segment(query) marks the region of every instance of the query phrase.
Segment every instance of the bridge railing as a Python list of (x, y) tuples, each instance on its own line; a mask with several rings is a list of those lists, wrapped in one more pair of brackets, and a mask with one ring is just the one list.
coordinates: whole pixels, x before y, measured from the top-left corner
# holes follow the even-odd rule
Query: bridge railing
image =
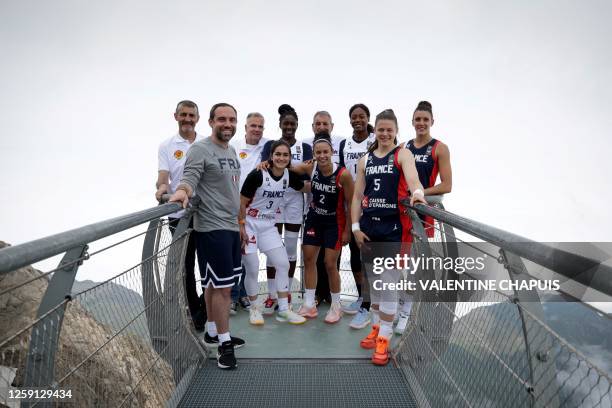
[[(166, 222), (159, 218), (178, 210), (178, 204), (165, 204), (154, 208), (105, 221), (13, 247), (0, 248), (0, 312), (3, 329), (0, 334), (0, 402), (9, 405), (9, 395), (24, 387), (70, 391), (70, 402), (80, 406), (145, 406), (176, 405), (195, 371), (206, 362), (206, 352), (192, 333), (184, 308), (183, 259), (190, 230), (185, 228), (171, 236)], [(76, 281), (77, 272), (81, 263), (94, 261), (97, 255), (129, 241), (144, 236), (145, 243), (141, 262), (117, 272), (104, 282)], [(147, 229), (127, 239), (113, 238), (119, 241), (94, 252), (88, 252), (90, 243), (143, 224), (150, 221)], [(41, 273), (27, 265), (66, 252), (57, 269)], [(55, 405), (51, 400), (33, 400), (22, 402), (22, 406), (40, 406)]]
[[(158, 207), (13, 247), (0, 249), (0, 371), (0, 392), (14, 386), (73, 390), (72, 399), (79, 406), (141, 406), (176, 405), (198, 367), (206, 363), (205, 351), (193, 334), (185, 307), (183, 265), (189, 218), (183, 218), (173, 236), (160, 218), (177, 210), (177, 204), (165, 204)], [(610, 369), (550, 327), (538, 291), (492, 291), (478, 290), (434, 291), (416, 290), (410, 324), (395, 351), (395, 358), (420, 406), (612, 406)], [(419, 254), (452, 257), (486, 253), (490, 263), (498, 265), (497, 278), (518, 282), (534, 278), (522, 259), (547, 267), (561, 275), (611, 295), (610, 269), (590, 259), (556, 249), (447, 213), (439, 202), (435, 207), (417, 206), (415, 211), (435, 218), (435, 223), (423, 225), (434, 230), (434, 239), (428, 239), (420, 219), (413, 213), (415, 242), (412, 248)], [(92, 242), (147, 222), (148, 228), (130, 239), (144, 235), (142, 262), (117, 273), (102, 283), (87, 285), (74, 281), (79, 265), (94, 259), (95, 255), (123, 242), (90, 253), (88, 246)], [(441, 280), (482, 279), (487, 277), (435, 269), (417, 271), (417, 279), (434, 275)], [(64, 252), (59, 268), (41, 274), (26, 265)], [(464, 243), (455, 236), (455, 227), (485, 242)], [(558, 304), (581, 309), (583, 316), (596, 313), (577, 302)], [(47, 405), (47, 401), (35, 401), (21, 405)], [(7, 392), (0, 393), (0, 402), (7, 404)]]
[[(424, 290), (417, 284), (410, 323), (395, 351), (396, 362), (408, 381), (419, 406), (437, 406), (580, 407), (612, 407), (611, 377), (609, 366), (595, 355), (586, 356), (578, 347), (558, 334), (547, 322), (551, 319), (575, 319), (577, 315), (589, 316), (610, 329), (612, 321), (579, 302), (564, 302), (559, 293), (548, 291), (545, 296), (550, 300), (551, 292), (556, 302), (541, 303), (544, 293), (537, 290)], [(492, 279), (519, 283), (539, 278), (527, 271), (524, 259), (548, 268), (562, 278), (578, 281), (609, 296), (612, 273), (609, 267), (591, 259), (544, 245), (446, 212), (440, 201), (432, 200), (436, 203), (431, 206), (418, 205), (410, 211), (414, 227), (413, 256), (464, 257), (480, 256), (486, 260), (483, 274), (436, 268), (416, 270), (416, 280), (438, 280), (442, 282)], [(456, 237), (455, 228), (473, 237), (470, 243)], [(428, 238), (423, 227), (435, 230), (434, 238)], [(569, 321), (578, 329), (586, 321)], [(416, 213), (434, 217), (423, 222)]]

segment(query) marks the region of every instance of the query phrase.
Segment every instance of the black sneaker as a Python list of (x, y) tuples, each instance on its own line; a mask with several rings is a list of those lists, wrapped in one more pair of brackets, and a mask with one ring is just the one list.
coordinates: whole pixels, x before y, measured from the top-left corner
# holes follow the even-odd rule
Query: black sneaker
[(250, 301), (248, 297), (243, 297), (239, 299), (239, 302), (243, 309), (248, 310), (250, 309), (251, 305)]
[(200, 319), (194, 318), (193, 319), (194, 329), (199, 333), (204, 332), (206, 329), (206, 322)]
[[(218, 336), (211, 337), (208, 333), (209, 332), (205, 332), (204, 339), (205, 345), (210, 346), (214, 346), (218, 345), (219, 341)], [(246, 341), (238, 337), (231, 336), (231, 341), (234, 348), (236, 349), (240, 348), (245, 345)]]
[(218, 367), (222, 369), (232, 369), (237, 367), (237, 363), (234, 352), (234, 346), (231, 341), (227, 341), (218, 346), (217, 363)]
[(204, 332), (206, 327), (206, 320), (207, 319), (203, 318), (203, 313), (200, 311), (195, 312), (197, 313), (192, 314), (192, 319), (194, 326), (195, 330), (198, 332)]
[(233, 301), (232, 302), (230, 305), (230, 309), (229, 311), (230, 315), (235, 315), (237, 312), (238, 307), (238, 303), (239, 302)]

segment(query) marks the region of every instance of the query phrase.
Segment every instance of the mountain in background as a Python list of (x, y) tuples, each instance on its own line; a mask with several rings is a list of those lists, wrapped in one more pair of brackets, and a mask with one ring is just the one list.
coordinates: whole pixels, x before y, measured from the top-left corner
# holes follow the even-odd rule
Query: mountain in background
[[(120, 330), (127, 325), (124, 332), (135, 334), (149, 342), (149, 335), (147, 325), (146, 316), (143, 312), (144, 308), (144, 304), (142, 296), (137, 292), (122, 285), (111, 282), (107, 282), (100, 286), (96, 287), (100, 283), (89, 280), (83, 281), (75, 281), (73, 287), (72, 292), (75, 300), (79, 302), (98, 322), (108, 325), (115, 331)], [(92, 289), (82, 294), (79, 293)]]

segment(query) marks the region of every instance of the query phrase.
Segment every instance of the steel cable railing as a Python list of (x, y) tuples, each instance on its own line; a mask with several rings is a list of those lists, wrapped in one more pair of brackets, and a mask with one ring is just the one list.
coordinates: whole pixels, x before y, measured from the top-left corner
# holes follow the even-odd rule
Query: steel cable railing
[[(501, 291), (457, 291), (453, 293), (418, 290), (413, 294), (415, 302), (409, 326), (395, 350), (396, 361), (407, 379), (420, 405), (429, 406), (566, 406), (571, 407), (586, 406), (611, 407), (610, 373), (603, 367), (597, 365), (546, 324), (537, 293), (505, 293)], [(501, 246), (499, 256), (494, 255), (487, 243), (462, 243), (449, 228), (456, 227), (470, 234), (470, 220), (462, 219), (463, 223), (455, 223), (452, 215), (448, 224), (442, 205), (434, 207), (418, 213), (434, 216), (434, 224), (424, 224), (436, 231), (435, 238), (429, 240), (415, 228), (415, 247), (419, 254), (424, 252), (418, 247), (427, 247), (427, 252), (437, 256), (447, 256), (449, 243), (458, 242), (459, 255), (476, 252), (487, 253), (492, 263), (497, 263), (506, 273), (497, 277), (518, 280), (531, 278), (519, 257), (509, 252), (506, 243), (514, 250), (524, 249), (518, 239), (510, 240), (505, 232), (495, 242)], [(462, 276), (452, 271), (417, 271), (417, 279), (431, 279), (431, 272), (438, 279), (485, 279), (483, 275), (466, 273)], [(478, 224), (478, 237), (490, 233), (483, 224)], [(549, 251), (547, 258), (549, 266), (558, 265), (550, 260), (556, 253)], [(578, 259), (572, 254), (562, 253), (564, 259)], [(533, 259), (533, 247), (527, 254)], [(413, 214), (413, 222), (419, 222), (417, 217)], [(572, 307), (583, 307), (579, 302)]]
[[(171, 237), (166, 222), (158, 219), (162, 215), (176, 211), (177, 204), (167, 204), (24, 244), (0, 250), (0, 313), (3, 323), (10, 323), (0, 337), (0, 403), (10, 403), (8, 391), (29, 387), (72, 391), (70, 403), (80, 406), (160, 406), (177, 399), (177, 392), (185, 388), (186, 374), (205, 363), (207, 353), (192, 334), (184, 312), (170, 316), (164, 310), (163, 304), (175, 303), (178, 311), (184, 306), (183, 263), (186, 240), (191, 230)], [(142, 236), (156, 236), (156, 251), (143, 258), (142, 262), (101, 283), (75, 281), (77, 270), (84, 261), (90, 261), (97, 255)], [(153, 219), (148, 229), (89, 253), (87, 245), (91, 242)], [(35, 270), (26, 264), (42, 258), (41, 253), (51, 257), (62, 252), (68, 245), (76, 245), (67, 251), (58, 268), (44, 273)], [(148, 270), (156, 270), (157, 285), (142, 287)], [(22, 401), (22, 406), (44, 406), (56, 404), (48, 400)], [(163, 327), (164, 331), (153, 336), (148, 329), (151, 324)], [(145, 301), (142, 295), (155, 293)]]
[[(177, 210), (170, 204), (134, 214), (140, 223), (150, 221), (147, 230), (129, 239), (145, 234), (142, 262), (102, 282), (84, 286), (79, 282), (73, 285), (79, 263), (88, 259), (86, 245), (115, 229), (135, 223), (134, 217), (126, 216), (111, 220), (113, 228), (95, 223), (95, 228), (75, 232), (82, 239), (75, 244), (74, 237), (58, 234), (52, 238), (73, 244), (47, 285), (47, 279), (24, 269), (17, 272), (28, 282), (16, 281), (6, 265), (24, 266), (23, 261), (15, 263), (15, 254), (23, 254), (24, 246), (0, 254), (0, 303), (11, 307), (12, 297), (19, 288), (41, 286), (45, 294), (37, 317), (19, 320), (16, 329), (0, 338), (1, 365), (0, 388), (24, 384), (73, 389), (77, 406), (140, 406), (177, 405), (196, 369), (207, 363), (205, 351), (194, 334), (186, 307), (183, 264), (190, 212), (183, 218), (173, 237), (159, 216)], [(417, 287), (409, 325), (394, 351), (396, 362), (407, 379), (413, 394), (421, 406), (612, 406), (610, 373), (589, 354), (558, 334), (545, 320), (538, 294), (482, 290), (426, 291)], [(529, 276), (522, 260), (509, 249), (551, 267), (559, 266), (549, 251), (543, 258), (506, 233), (445, 212), (440, 202), (435, 209), (415, 207), (419, 213), (434, 216), (433, 239), (428, 239), (416, 213), (411, 214), (415, 225), (414, 253), (451, 257), (478, 252), (487, 255), (500, 277), (517, 281)], [(454, 227), (468, 233), (475, 224), (475, 237), (492, 238), (501, 250), (498, 256), (489, 244), (464, 243), (454, 235)], [(585, 282), (585, 275), (605, 294), (609, 285), (602, 282), (601, 272), (588, 272), (595, 266), (589, 263), (586, 274), (568, 274)], [(462, 278), (454, 270), (416, 270), (417, 279), (428, 273), (443, 281)], [(39, 240), (37, 245), (46, 245), (45, 254), (62, 247)], [(33, 316), (39, 299), (29, 302), (28, 315)], [(344, 266), (348, 290), (352, 290), (352, 277)], [(563, 253), (564, 260), (582, 261), (571, 254)], [(483, 277), (469, 272), (462, 277), (474, 279)], [(39, 255), (28, 254), (25, 259), (38, 259)], [(91, 254), (115, 247), (124, 240)], [(47, 405), (42, 400), (32, 405)]]

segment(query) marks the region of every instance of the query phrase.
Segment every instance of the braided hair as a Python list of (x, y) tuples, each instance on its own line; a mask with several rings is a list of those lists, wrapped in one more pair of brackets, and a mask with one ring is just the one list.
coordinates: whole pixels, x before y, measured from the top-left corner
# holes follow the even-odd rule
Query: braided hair
[(283, 104), (278, 107), (279, 118), (279, 124), (281, 123), (286, 116), (293, 116), (298, 122), (298, 117), (297, 113), (293, 107), (288, 104)]

